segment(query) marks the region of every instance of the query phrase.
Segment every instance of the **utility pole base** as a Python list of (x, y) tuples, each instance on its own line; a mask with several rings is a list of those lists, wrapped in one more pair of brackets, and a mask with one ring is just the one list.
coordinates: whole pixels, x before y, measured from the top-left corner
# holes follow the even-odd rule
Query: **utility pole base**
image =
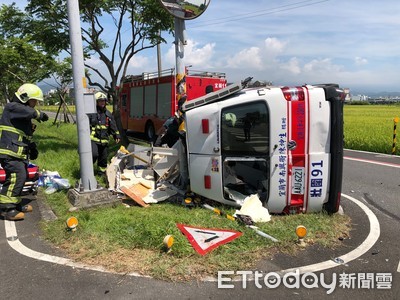
[(76, 189), (70, 189), (67, 194), (68, 199), (73, 206), (77, 208), (86, 208), (120, 202), (120, 199), (106, 188), (100, 188), (100, 189), (92, 191), (81, 192)]

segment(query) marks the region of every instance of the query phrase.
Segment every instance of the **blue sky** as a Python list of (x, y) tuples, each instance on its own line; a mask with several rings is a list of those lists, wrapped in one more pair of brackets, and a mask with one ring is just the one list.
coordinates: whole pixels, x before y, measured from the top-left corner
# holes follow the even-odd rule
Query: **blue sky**
[[(295, 0), (255, 0), (251, 1), (211, 0), (208, 9), (197, 19), (185, 21), (188, 43), (185, 49), (185, 65), (192, 65), (192, 69), (197, 70), (225, 72), (229, 82), (235, 82), (250, 76), (257, 80), (271, 81), (276, 85), (292, 85), (320, 83), (337, 83), (355, 93), (387, 92), (400, 91), (400, 0), (311, 0), (307, 1)], [(129, 68), (129, 74), (157, 71), (157, 54), (155, 48), (134, 56)], [(163, 69), (175, 67), (175, 50), (172, 37), (163, 33), (168, 43), (161, 46)], [(98, 60), (93, 57), (91, 64), (97, 65)], [(2, 0), (7, 4), (12, 1)]]
[[(189, 42), (186, 48), (185, 61), (195, 69), (209, 69), (226, 72), (229, 81), (237, 81), (251, 75), (256, 79), (271, 81), (277, 85), (330, 82), (335, 82), (354, 91), (366, 92), (400, 91), (400, 0), (330, 0), (326, 1), (272, 0), (239, 1), (223, 0), (211, 0), (207, 11), (195, 20), (186, 21), (187, 35)], [(174, 51), (173, 44), (162, 46), (164, 54), (163, 67), (174, 63)]]

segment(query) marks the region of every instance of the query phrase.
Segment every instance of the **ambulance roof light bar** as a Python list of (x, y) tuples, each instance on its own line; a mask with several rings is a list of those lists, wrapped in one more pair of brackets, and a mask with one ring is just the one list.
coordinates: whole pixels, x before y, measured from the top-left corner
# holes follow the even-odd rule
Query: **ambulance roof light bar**
[(182, 109), (181, 107), (182, 112), (184, 112), (197, 107), (205, 105), (209, 103), (220, 101), (223, 98), (233, 94), (243, 89), (242, 84), (240, 83), (236, 83), (228, 86), (219, 90), (205, 95), (197, 98), (192, 101), (188, 101), (182, 105)]
[(239, 83), (236, 83), (229, 85), (226, 87), (217, 91), (213, 92), (212, 92), (201, 97), (195, 99), (191, 101), (188, 101), (182, 105), (181, 111), (184, 112), (194, 108), (202, 106), (207, 104), (210, 103), (219, 101), (228, 96), (234, 94), (238, 92), (247, 86), (247, 84), (251, 81), (252, 77), (249, 77)]

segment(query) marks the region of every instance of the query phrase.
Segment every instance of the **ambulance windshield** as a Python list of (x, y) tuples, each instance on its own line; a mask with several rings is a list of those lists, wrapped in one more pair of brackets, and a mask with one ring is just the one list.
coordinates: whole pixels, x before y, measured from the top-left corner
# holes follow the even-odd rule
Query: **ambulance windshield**
[(241, 204), (246, 197), (253, 194), (258, 194), (262, 202), (267, 201), (269, 186), (269, 119), (268, 110), (265, 102), (258, 101), (224, 108), (222, 111), (221, 134), (221, 151), (223, 163), (223, 175), (224, 197)]

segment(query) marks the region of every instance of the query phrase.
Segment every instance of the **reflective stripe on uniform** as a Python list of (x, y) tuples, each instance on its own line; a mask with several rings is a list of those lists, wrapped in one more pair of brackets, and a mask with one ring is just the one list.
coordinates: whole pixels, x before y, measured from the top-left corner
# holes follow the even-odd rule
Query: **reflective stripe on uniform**
[(17, 174), (15, 173), (11, 173), (10, 176), (10, 184), (6, 193), (6, 197), (7, 196), (11, 198), (12, 196), (12, 192), (15, 186)]
[(37, 114), (37, 115), (36, 119), (39, 120), (40, 120), (40, 111), (36, 109), (35, 110)]
[(96, 137), (95, 136), (95, 132), (92, 132), (90, 137), (92, 141), (97, 142), (95, 143), (108, 144), (109, 142), (109, 140), (107, 139), (100, 139)]
[(17, 129), (14, 127), (4, 125), (0, 125), (0, 131), (4, 131), (3, 130), (12, 132), (17, 134), (23, 137), (26, 137), (25, 133), (22, 131), (18, 129)]
[[(4, 125), (0, 125), (0, 138), (2, 135), (3, 131), (7, 131), (15, 134), (19, 137), (16, 139), (20, 142), (22, 142), (24, 137), (25, 138), (29, 141), (30, 141), (32, 137), (30, 137), (26, 136), (24, 132), (14, 127)], [(24, 147), (22, 146), (18, 146), (16, 152), (8, 149), (0, 149), (0, 154), (4, 154), (10, 156), (22, 159), (26, 159), (27, 155), (23, 153), (24, 151)]]
[(5, 195), (1, 194), (0, 195), (0, 203), (8, 204), (9, 203), (14, 203), (16, 204), (20, 202), (21, 201), (19, 197), (13, 197), (12, 195), (16, 182), (17, 173), (11, 173), (10, 178), (10, 185), (9, 185)]
[(21, 159), (26, 159), (27, 157), (26, 155), (22, 154), (23, 150), (23, 147), (18, 147), (18, 151), (17, 153), (13, 151), (6, 149), (0, 149), (0, 154), (2, 154), (14, 157)]
[(0, 194), (0, 203), (5, 204), (11, 204), (9, 203), (16, 204), (17, 204), (21, 201), (16, 197), (9, 197), (5, 195)]

